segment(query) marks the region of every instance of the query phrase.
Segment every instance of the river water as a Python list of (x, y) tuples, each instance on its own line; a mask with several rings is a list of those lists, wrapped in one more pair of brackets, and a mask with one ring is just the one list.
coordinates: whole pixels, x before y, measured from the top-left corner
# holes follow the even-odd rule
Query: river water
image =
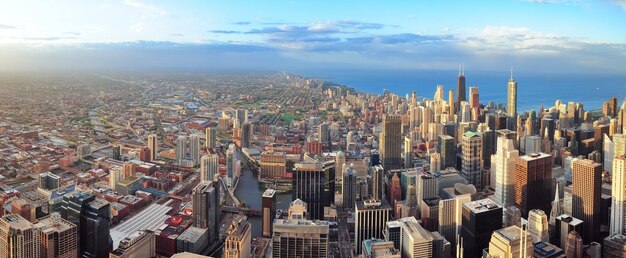
[[(242, 169), (241, 174), (237, 188), (235, 192), (236, 197), (241, 201), (245, 203), (248, 207), (256, 209), (261, 209), (262, 203), (262, 196), (264, 189), (260, 186), (257, 178), (245, 164), (242, 164)], [(286, 211), (291, 201), (291, 193), (282, 193), (276, 195), (277, 209), (282, 209)], [(262, 234), (262, 221), (260, 217), (249, 217), (248, 220), (252, 226), (252, 237), (260, 237)]]

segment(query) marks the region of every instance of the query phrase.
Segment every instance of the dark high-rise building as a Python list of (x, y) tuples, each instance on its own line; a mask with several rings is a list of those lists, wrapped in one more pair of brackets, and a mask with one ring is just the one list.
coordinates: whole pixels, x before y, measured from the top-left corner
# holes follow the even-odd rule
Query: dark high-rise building
[(331, 142), (329, 125), (327, 123), (323, 123), (319, 125), (318, 130), (318, 141), (322, 143), (322, 145), (326, 147), (330, 147)]
[(466, 101), (466, 80), (463, 71), (460, 71), (458, 77), (457, 84), (457, 88), (456, 93), (457, 91), (457, 96), (455, 104), (455, 110), (459, 111), (461, 102)]
[(104, 258), (109, 257), (109, 253), (112, 249), (112, 240), (110, 236), (110, 208), (109, 204), (106, 200), (97, 198), (92, 193), (81, 191), (65, 195), (62, 202), (61, 211), (62, 217), (77, 226), (79, 235), (79, 257), (94, 258)]
[(456, 143), (455, 139), (451, 136), (447, 135), (438, 135), (438, 141), (437, 150), (440, 154), (441, 160), (441, 168), (439, 169), (444, 169), (450, 167), (454, 167), (456, 158)]
[(548, 118), (543, 118), (542, 120), (541, 118), (540, 129), (540, 135), (542, 139), (546, 137), (548, 137), (552, 143), (554, 141), (555, 123), (554, 119)]
[(552, 183), (552, 169), (553, 159), (552, 155), (541, 153), (533, 153), (528, 155), (522, 156), (517, 159), (515, 167), (515, 204), (521, 211), (522, 217), (527, 218), (529, 210), (536, 209), (540, 209), (548, 214), (551, 209)]
[(493, 232), (498, 229), (502, 228), (503, 208), (491, 200), (489, 199), (483, 199), (463, 204), (462, 219), (462, 226), (461, 235), (463, 239), (464, 257), (482, 257), (483, 249), (487, 248)]
[(618, 102), (617, 98), (613, 97), (611, 97), (608, 102), (609, 116), (614, 117), (618, 115)]
[(273, 189), (267, 189), (262, 196), (262, 236), (265, 238), (271, 238), (273, 234), (273, 222), (275, 217), (276, 209), (276, 195), (275, 197), (276, 191)]
[(357, 254), (361, 254), (362, 250), (362, 242), (365, 240), (374, 238), (381, 239), (387, 222), (391, 219), (391, 207), (386, 200), (369, 200), (361, 201), (356, 201), (355, 216), (355, 232), (354, 247)]
[(494, 131), (487, 128), (487, 130), (485, 130), (481, 131), (483, 144), (483, 151), (482, 156), (484, 160), (483, 165), (484, 169), (489, 169), (491, 166), (491, 156), (496, 153), (496, 134)]
[(121, 160), (121, 149), (120, 145), (113, 145), (112, 148), (112, 159), (117, 160)]
[(242, 148), (248, 148), (251, 146), (252, 130), (252, 124), (248, 123), (244, 123), (242, 126), (241, 145)]
[(220, 218), (220, 199), (219, 186), (217, 185), (217, 181), (203, 181), (194, 188), (192, 192), (192, 198), (193, 216), (192, 223), (194, 227), (203, 228), (208, 228), (209, 232), (209, 241), (216, 241), (219, 236)]
[(601, 213), (601, 197), (602, 171), (601, 164), (588, 159), (581, 159), (573, 162), (572, 177), (572, 215), (584, 221), (582, 236), (584, 243), (588, 244), (593, 241), (601, 242), (599, 236)]
[(401, 156), (402, 135), (401, 134), (402, 117), (398, 115), (385, 115), (383, 119), (383, 126), (382, 131), (380, 135), (380, 148), (381, 163), (385, 171), (401, 168), (403, 162)]
[(343, 205), (348, 208), (353, 209), (356, 201), (357, 195), (357, 175), (355, 170), (351, 167), (347, 167), (344, 172), (342, 184), (343, 198)]
[(323, 219), (323, 215), (325, 204), (329, 204), (325, 187), (327, 180), (322, 164), (318, 162), (312, 163), (296, 163), (292, 179), (293, 190), (292, 191), (292, 200), (299, 199), (306, 203), (309, 216), (309, 219), (314, 220), (319, 219)]

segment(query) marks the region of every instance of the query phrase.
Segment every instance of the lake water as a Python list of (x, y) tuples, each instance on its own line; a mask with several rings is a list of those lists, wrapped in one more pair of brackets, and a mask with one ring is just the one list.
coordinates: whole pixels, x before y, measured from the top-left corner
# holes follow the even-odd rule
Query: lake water
[[(601, 109), (602, 103), (612, 97), (617, 97), (620, 103), (626, 98), (626, 74), (620, 75), (589, 75), (533, 74), (521, 72), (514, 73), (514, 78), (518, 83), (518, 110), (523, 111), (533, 109), (537, 110), (541, 104), (547, 107), (554, 105), (555, 100), (582, 102), (586, 110)], [(385, 70), (326, 70), (322, 71), (302, 71), (304, 75), (353, 87), (357, 90), (375, 94), (382, 94), (384, 88), (403, 97), (415, 91), (418, 96), (422, 96), (432, 99), (437, 85), (444, 85), (446, 100), (448, 95), (448, 90), (452, 89), (456, 92), (456, 87), (458, 71), (435, 70), (429, 71), (420, 70), (416, 71), (401, 70), (397, 71)], [(491, 101), (506, 104), (507, 84), (510, 75), (508, 71), (492, 72), (474, 72), (465, 70), (466, 89), (469, 93), (469, 86), (478, 86), (481, 104)]]

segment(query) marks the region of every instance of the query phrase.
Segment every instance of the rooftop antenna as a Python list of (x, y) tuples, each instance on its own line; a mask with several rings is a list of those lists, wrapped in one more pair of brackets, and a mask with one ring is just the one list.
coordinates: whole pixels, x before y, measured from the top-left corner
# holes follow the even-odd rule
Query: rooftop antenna
[(510, 72), (510, 80), (513, 80), (513, 68), (511, 65)]
[(462, 65), (462, 74), (464, 77), (464, 62)]
[(460, 77), (461, 73), (461, 64), (459, 64), (459, 72), (458, 74)]

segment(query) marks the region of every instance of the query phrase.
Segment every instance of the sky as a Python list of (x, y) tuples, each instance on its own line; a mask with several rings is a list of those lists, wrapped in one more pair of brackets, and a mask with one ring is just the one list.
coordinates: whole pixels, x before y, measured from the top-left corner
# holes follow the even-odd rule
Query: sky
[(414, 70), (455, 69), (462, 62), (467, 69), (487, 71), (511, 67), (531, 72), (610, 74), (626, 74), (626, 0), (480, 0), (436, 1), (216, 1), (192, 1), (122, 0), (99, 1), (79, 0), (0, 0), (0, 70), (191, 70), (232, 69), (255, 70), (360, 69)]

